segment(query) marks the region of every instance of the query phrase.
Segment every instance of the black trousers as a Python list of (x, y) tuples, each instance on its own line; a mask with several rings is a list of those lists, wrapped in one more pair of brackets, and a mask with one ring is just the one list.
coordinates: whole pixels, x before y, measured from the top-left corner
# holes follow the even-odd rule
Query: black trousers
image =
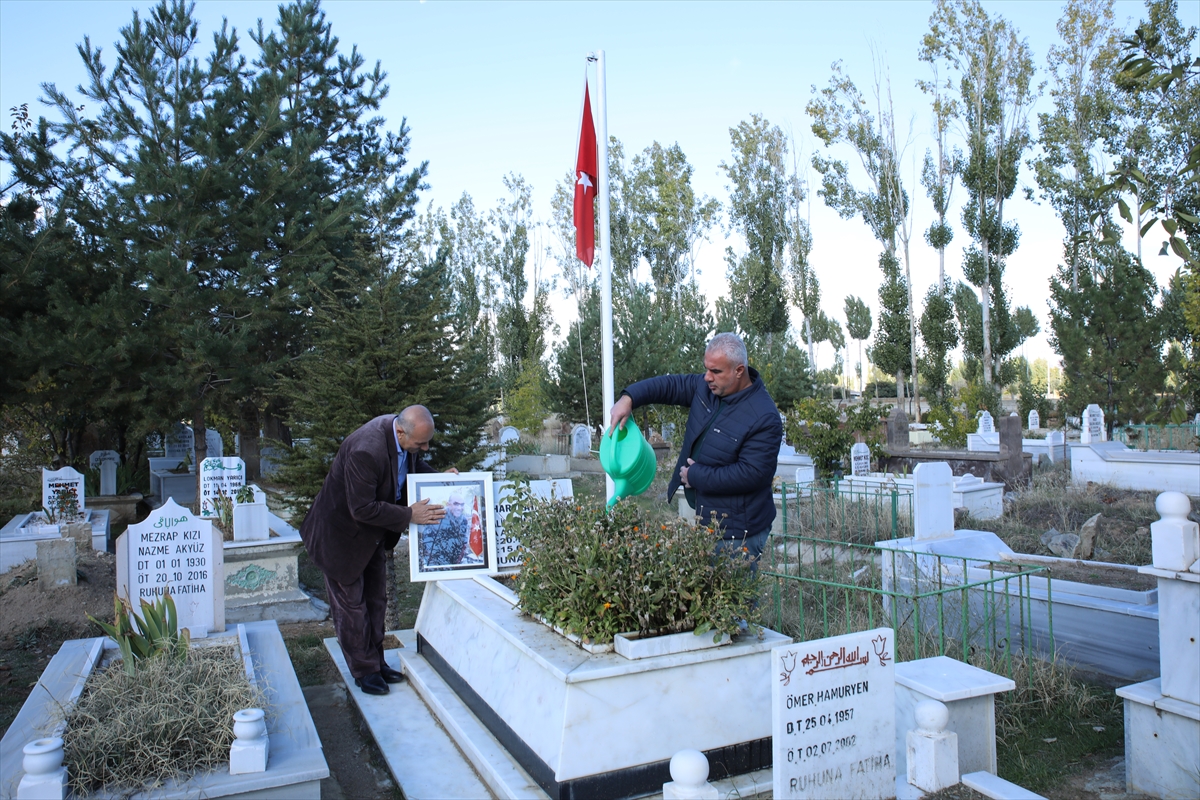
[(335, 632), (352, 676), (358, 678), (379, 672), (384, 664), (383, 645), (387, 600), (385, 551), (381, 541), (360, 577), (351, 584), (338, 583), (325, 575), (325, 581)]

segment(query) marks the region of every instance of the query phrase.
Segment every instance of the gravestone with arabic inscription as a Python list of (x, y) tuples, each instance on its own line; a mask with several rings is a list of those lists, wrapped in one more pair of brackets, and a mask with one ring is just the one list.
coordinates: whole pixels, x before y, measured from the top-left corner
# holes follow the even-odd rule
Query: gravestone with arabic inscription
[[(79, 513), (84, 512), (86, 499), (84, 476), (72, 467), (67, 466), (57, 470), (42, 469), (42, 504), (44, 509), (49, 509), (56, 512), (66, 507), (66, 500), (74, 499)], [(72, 519), (65, 519), (60, 521), (72, 522)]]
[(780, 646), (772, 650), (772, 713), (774, 798), (890, 798), (895, 796), (895, 679), (893, 629), (879, 628), (858, 633)]
[(986, 433), (989, 434), (995, 432), (994, 420), (990, 412), (986, 411), (981, 412), (978, 418), (977, 433), (982, 434)]
[(169, 590), (176, 607), (179, 629), (187, 628), (193, 638), (205, 637), (210, 631), (224, 631), (224, 544), (210, 521), (198, 517), (169, 498), (165, 504), (152, 512), (147, 519), (128, 528), (117, 540), (117, 594), (127, 600), (140, 613), (141, 600), (152, 603)]
[(217, 498), (222, 495), (231, 499), (237, 491), (245, 485), (245, 468), (243, 460), (237, 457), (221, 457), (217, 458), (206, 458), (201, 465), (201, 517), (214, 518), (219, 516), (216, 504)]

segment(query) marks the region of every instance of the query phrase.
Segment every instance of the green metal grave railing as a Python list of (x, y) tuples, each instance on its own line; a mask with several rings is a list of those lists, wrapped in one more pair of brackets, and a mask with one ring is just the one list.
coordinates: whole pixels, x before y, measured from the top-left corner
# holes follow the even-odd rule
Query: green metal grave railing
[(785, 531), (793, 529), (803, 535), (843, 542), (865, 544), (911, 536), (913, 532), (913, 489), (906, 487), (898, 487), (894, 484), (847, 491), (841, 481), (807, 483), (800, 486), (784, 483), (781, 488), (782, 506), (780, 514)]
[(1144, 451), (1151, 450), (1178, 450), (1195, 452), (1200, 446), (1200, 426), (1193, 423), (1174, 425), (1131, 424), (1114, 426), (1113, 433), (1114, 440), (1123, 442), (1128, 447)]
[(1028, 653), (1053, 660), (1054, 650), (1051, 587), (1044, 568), (930, 554), (790, 533), (787, 519), (783, 531), (773, 533), (760, 568), (771, 589), (765, 623), (770, 628), (803, 641), (885, 626), (894, 629), (897, 662), (944, 654), (1012, 676), (1014, 654)]

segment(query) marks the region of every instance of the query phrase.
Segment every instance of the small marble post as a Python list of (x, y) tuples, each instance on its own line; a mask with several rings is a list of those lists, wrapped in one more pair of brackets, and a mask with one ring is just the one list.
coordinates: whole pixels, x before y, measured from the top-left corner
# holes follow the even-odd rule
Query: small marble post
[(948, 708), (936, 699), (919, 702), (914, 711), (917, 729), (908, 731), (906, 745), (907, 779), (910, 784), (928, 792), (936, 792), (960, 782), (957, 733), (945, 731), (949, 720)]
[(707, 758), (702, 752), (692, 749), (684, 749), (675, 754), (670, 761), (670, 773), (673, 780), (663, 784), (663, 800), (717, 800), (719, 793), (718, 789), (707, 781), (709, 773), (709, 764)]
[(18, 785), (16, 796), (17, 800), (62, 800), (66, 797), (68, 789), (67, 770), (62, 764), (63, 758), (63, 740), (58, 737), (36, 739), (23, 747), (24, 756), (22, 766), (25, 772)]
[(77, 542), (68, 536), (55, 539), (44, 539), (36, 542), (36, 553), (38, 588), (44, 591), (63, 586), (77, 586)]
[(919, 540), (939, 539), (954, 535), (953, 484), (953, 475), (949, 464), (945, 462), (927, 462), (918, 465), (913, 473), (914, 485), (914, 539)]
[(269, 743), (262, 709), (252, 708), (238, 711), (233, 715), (235, 740), (230, 746), (230, 775), (253, 773), (266, 771), (268, 758)]
[(1190, 498), (1179, 492), (1164, 492), (1158, 496), (1155, 506), (1162, 519), (1151, 523), (1152, 549), (1152, 563), (1155, 568), (1164, 570), (1200, 572), (1200, 524), (1187, 519), (1191, 509)]

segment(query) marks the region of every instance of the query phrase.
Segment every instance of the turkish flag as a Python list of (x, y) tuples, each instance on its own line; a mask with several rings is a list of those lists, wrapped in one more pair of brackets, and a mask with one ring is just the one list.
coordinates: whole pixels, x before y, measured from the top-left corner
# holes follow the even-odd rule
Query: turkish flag
[(576, 231), (576, 251), (578, 259), (591, 268), (594, 259), (595, 239), (595, 218), (594, 207), (597, 179), (597, 143), (586, 79), (582, 124), (575, 170), (574, 211), (573, 218)]
[(476, 557), (480, 557), (483, 552), (483, 536), (481, 520), (479, 509), (479, 497), (475, 496), (469, 531), (469, 547)]

